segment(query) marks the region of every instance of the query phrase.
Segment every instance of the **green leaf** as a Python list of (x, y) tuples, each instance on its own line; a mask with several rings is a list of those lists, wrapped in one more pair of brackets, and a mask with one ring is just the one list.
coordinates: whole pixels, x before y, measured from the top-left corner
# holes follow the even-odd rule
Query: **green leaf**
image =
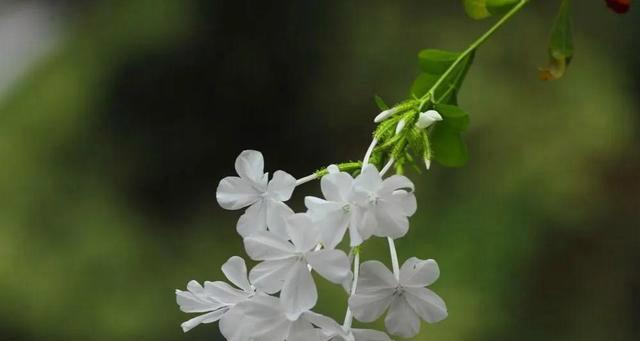
[(450, 65), (458, 58), (460, 54), (455, 52), (448, 51), (435, 49), (426, 49), (419, 52), (418, 56), (421, 70), (426, 73), (429, 73), (435, 75), (439, 75), (443, 74)]
[(555, 80), (561, 78), (564, 74), (573, 56), (574, 50), (571, 25), (570, 10), (570, 0), (563, 0), (553, 26), (549, 46), (549, 61), (548, 65), (540, 70), (540, 78), (544, 80)]
[(463, 0), (464, 7), (467, 15), (473, 19), (480, 20), (491, 16), (491, 14), (488, 10), (486, 4), (487, 0)]
[[(436, 82), (456, 60), (460, 55), (459, 53), (441, 50), (431, 49), (427, 49), (419, 52), (420, 66), (423, 72), (414, 83), (412, 87), (412, 94), (418, 97), (422, 96), (427, 93)], [(469, 55), (462, 59), (440, 84), (435, 92), (435, 97), (439, 102), (457, 104), (457, 95), (469, 69), (474, 59), (475, 51), (472, 51)]]
[(374, 100), (379, 109), (383, 111), (389, 109), (388, 105), (387, 105), (381, 97), (377, 95), (374, 95)]
[(446, 124), (458, 132), (463, 132), (467, 130), (469, 123), (469, 115), (464, 111), (460, 108), (454, 105), (439, 104), (434, 107), (440, 114), (443, 118), (443, 121), (440, 123), (436, 123), (436, 125), (441, 124)]
[(438, 76), (432, 74), (424, 73), (420, 73), (416, 79), (413, 83), (411, 89), (411, 94), (416, 97), (421, 97), (425, 95), (437, 81)]
[(513, 6), (517, 4), (520, 0), (486, 0), (486, 7), (489, 13), (493, 15), (500, 15), (505, 13), (509, 11)]
[(444, 122), (438, 123), (440, 124), (435, 125), (430, 135), (430, 141), (433, 157), (440, 164), (447, 167), (460, 167), (465, 165), (468, 159), (468, 150), (458, 130), (454, 127)]

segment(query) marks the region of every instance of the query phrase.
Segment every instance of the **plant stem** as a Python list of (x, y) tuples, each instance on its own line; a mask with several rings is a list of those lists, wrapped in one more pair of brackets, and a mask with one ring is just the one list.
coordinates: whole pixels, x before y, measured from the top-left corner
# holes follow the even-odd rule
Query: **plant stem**
[(419, 108), (421, 109), (428, 100), (434, 96), (436, 90), (449, 75), (458, 65), (463, 60), (471, 53), (482, 44), (502, 26), (514, 15), (525, 6), (528, 0), (522, 0), (517, 4), (499, 20), (487, 31), (475, 41), (464, 51), (460, 55), (440, 77), (427, 93), (420, 98), (420, 103)]
[(389, 245), (390, 257), (391, 255), (393, 273), (396, 280), (399, 281), (399, 265), (397, 253), (395, 246), (394, 240), (390, 237), (387, 237)]
[[(353, 249), (354, 254), (353, 275), (353, 280), (351, 288), (349, 298), (355, 294), (358, 282), (360, 261), (359, 250), (358, 246)], [(351, 328), (353, 317), (352, 311), (350, 309), (347, 304), (347, 310), (345, 315), (345, 319), (343, 325), (343, 329), (348, 330)]]

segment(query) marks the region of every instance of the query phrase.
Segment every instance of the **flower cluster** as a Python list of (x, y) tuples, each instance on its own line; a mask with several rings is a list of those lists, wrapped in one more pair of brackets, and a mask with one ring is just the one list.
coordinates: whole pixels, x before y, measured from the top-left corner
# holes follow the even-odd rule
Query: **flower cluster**
[[(351, 328), (352, 317), (364, 322), (372, 322), (388, 311), (385, 321), (387, 332), (402, 337), (412, 337), (418, 333), (421, 319), (431, 323), (445, 319), (447, 312), (443, 299), (425, 287), (438, 279), (439, 270), (435, 261), (409, 258), (398, 271), (397, 257), (393, 248), (394, 274), (381, 263), (374, 260), (359, 264), (359, 245), (373, 236), (388, 238), (390, 242), (407, 234), (410, 218), (417, 210), (413, 183), (403, 175), (384, 177), (373, 164), (366, 164), (355, 171), (356, 177), (335, 165), (304, 179), (297, 180), (285, 171), (275, 171), (271, 179), (265, 171), (263, 156), (259, 151), (247, 150), (238, 155), (235, 165), (237, 176), (229, 176), (220, 181), (216, 194), (219, 205), (228, 210), (245, 209), (235, 228), (243, 239), (247, 255), (258, 263), (248, 272), (244, 259), (234, 256), (222, 265), (222, 272), (235, 287), (225, 282), (188, 282), (186, 291), (176, 290), (177, 303), (184, 312), (201, 314), (181, 324), (185, 332), (198, 325), (219, 321), (219, 329), (226, 339), (235, 341), (334, 340), (381, 341), (390, 340), (386, 333), (373, 330)], [(345, 323), (341, 325), (330, 318), (311, 311), (317, 303), (318, 295), (312, 272), (334, 283), (343, 285), (350, 293)], [(297, 185), (319, 177), (323, 198), (305, 197), (306, 213), (295, 213), (286, 204)], [(338, 247), (349, 230), (350, 256)], [(438, 120), (431, 112), (429, 119)]]

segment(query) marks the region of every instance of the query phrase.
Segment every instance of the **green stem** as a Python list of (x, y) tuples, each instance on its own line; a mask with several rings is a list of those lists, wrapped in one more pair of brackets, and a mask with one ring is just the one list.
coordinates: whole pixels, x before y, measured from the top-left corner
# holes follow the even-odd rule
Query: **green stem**
[(458, 65), (464, 59), (477, 48), (481, 45), (514, 15), (525, 6), (528, 0), (522, 0), (517, 4), (499, 20), (487, 31), (475, 41), (464, 51), (460, 55), (440, 77), (427, 93), (420, 98), (420, 103), (419, 108), (421, 109), (426, 102), (431, 98), (433, 98), (436, 90), (449, 75)]

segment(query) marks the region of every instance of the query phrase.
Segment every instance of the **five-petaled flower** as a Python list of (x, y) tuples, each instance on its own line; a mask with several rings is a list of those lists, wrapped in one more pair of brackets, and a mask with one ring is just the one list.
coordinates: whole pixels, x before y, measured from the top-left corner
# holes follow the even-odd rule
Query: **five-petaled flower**
[(176, 290), (176, 299), (178, 304), (183, 312), (194, 313), (205, 313), (180, 324), (184, 332), (188, 331), (201, 323), (211, 323), (223, 319), (227, 319), (229, 315), (228, 312), (240, 303), (251, 300), (255, 293), (255, 289), (249, 282), (247, 276), (247, 269), (244, 260), (237, 256), (233, 256), (222, 266), (222, 270), (228, 280), (239, 288), (235, 288), (224, 282), (220, 281), (212, 282), (205, 282), (204, 287), (197, 282), (192, 280), (187, 285), (187, 291)]
[(435, 282), (439, 276), (439, 269), (437, 263), (433, 260), (422, 260), (412, 257), (403, 264), (397, 278), (381, 263), (377, 261), (367, 261), (360, 266), (360, 279), (355, 295), (349, 299), (349, 306), (356, 318), (363, 322), (372, 322), (379, 318), (388, 308), (388, 313), (385, 319), (385, 325), (388, 332), (401, 337), (412, 337), (418, 334), (420, 327), (420, 318), (430, 323), (441, 321), (447, 316), (447, 309), (443, 300), (436, 293), (424, 287)]
[(240, 235), (245, 237), (259, 231), (270, 230), (281, 235), (285, 236), (284, 218), (294, 212), (283, 202), (289, 200), (296, 185), (296, 179), (286, 172), (279, 170), (274, 173), (272, 180), (268, 182), (268, 173), (263, 173), (264, 161), (261, 153), (253, 150), (245, 150), (236, 158), (235, 167), (239, 177), (233, 176), (226, 177), (219, 182), (216, 194), (217, 200), (221, 207), (230, 210), (236, 210), (249, 206), (245, 213), (241, 216), (237, 224), (237, 230)]
[(248, 255), (254, 260), (263, 261), (251, 270), (249, 276), (252, 282), (258, 289), (270, 294), (280, 291), (280, 299), (289, 320), (295, 320), (304, 312), (312, 308), (317, 303), (317, 289), (309, 270), (309, 266), (319, 274), (330, 281), (336, 283), (342, 283), (350, 274), (348, 257), (343, 251), (334, 249), (316, 249), (317, 244), (320, 240), (318, 233), (309, 216), (303, 213), (299, 213), (288, 217), (285, 222), (290, 241), (270, 232), (259, 232), (245, 238), (244, 243)]
[(364, 241), (372, 235), (383, 237), (390, 237), (395, 239), (403, 236), (407, 233), (409, 226), (408, 217), (412, 216), (416, 211), (417, 206), (415, 196), (413, 192), (414, 185), (407, 177), (399, 175), (393, 175), (383, 180), (375, 166), (368, 164), (354, 180), (351, 194), (353, 202), (357, 205), (358, 209), (354, 211), (356, 227)]
[(326, 248), (334, 248), (341, 242), (348, 226), (350, 233), (350, 243), (352, 247), (361, 244), (363, 240), (357, 229), (357, 222), (353, 220), (358, 216), (352, 212), (358, 208), (353, 204), (352, 192), (352, 188), (354, 180), (352, 176), (345, 172), (340, 172), (335, 164), (328, 167), (329, 174), (325, 175), (321, 180), (321, 189), (325, 199), (309, 196), (305, 198), (305, 204), (308, 209), (308, 213), (320, 231), (320, 238)]

